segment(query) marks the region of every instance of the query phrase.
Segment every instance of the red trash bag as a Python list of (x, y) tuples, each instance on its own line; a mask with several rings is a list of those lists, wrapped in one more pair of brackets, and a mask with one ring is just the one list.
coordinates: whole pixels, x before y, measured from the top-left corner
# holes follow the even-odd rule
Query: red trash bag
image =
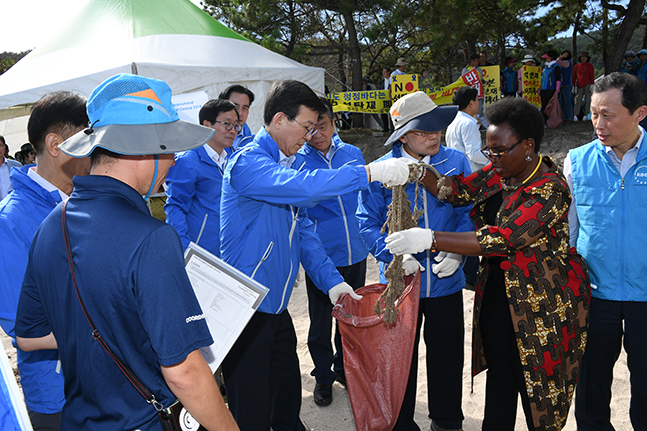
[(561, 124), (562, 120), (562, 110), (559, 101), (558, 96), (558, 92), (556, 91), (553, 96), (550, 100), (545, 109), (545, 113), (548, 117), (546, 124), (547, 124), (547, 127), (552, 129), (556, 128)]
[(347, 386), (357, 431), (391, 431), (395, 425), (403, 402), (411, 365), (418, 315), (420, 292), (420, 271), (414, 276), (405, 277), (406, 288), (396, 303), (398, 314), (396, 323), (387, 326), (373, 310), (377, 300), (387, 286), (377, 283), (360, 288), (356, 292), (364, 297), (361, 301), (354, 300), (347, 294), (342, 295), (333, 309), (332, 316), (336, 318), (342, 336), (343, 356)]

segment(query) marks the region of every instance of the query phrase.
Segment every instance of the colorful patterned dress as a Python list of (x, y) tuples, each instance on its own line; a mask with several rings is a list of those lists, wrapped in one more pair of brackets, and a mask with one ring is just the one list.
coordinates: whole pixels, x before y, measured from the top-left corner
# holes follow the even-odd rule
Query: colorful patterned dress
[[(561, 430), (566, 421), (586, 343), (590, 300), (590, 283), (587, 266), (575, 249), (569, 247), (568, 212), (571, 201), (570, 191), (562, 174), (551, 159), (543, 157), (550, 170), (505, 197), (496, 217), (496, 226), (486, 225), (484, 215), (487, 199), (502, 191), (501, 177), (493, 170), (491, 164), (467, 176), (454, 176), (455, 195), (453, 204), (459, 206), (475, 203), (470, 215), (476, 226), (476, 234), (484, 257), (504, 257), (500, 266), (505, 275), (505, 287), (535, 429), (550, 431)], [(473, 323), (472, 358), (473, 377), (487, 368), (479, 325), (481, 305), (485, 286), (490, 273), (487, 259), (482, 259), (476, 290)]]

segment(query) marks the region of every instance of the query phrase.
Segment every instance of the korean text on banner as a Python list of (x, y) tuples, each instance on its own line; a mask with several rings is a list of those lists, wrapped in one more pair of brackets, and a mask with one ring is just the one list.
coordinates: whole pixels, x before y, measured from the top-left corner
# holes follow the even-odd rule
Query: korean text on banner
[(523, 66), (522, 71), (522, 85), (523, 97), (532, 104), (538, 107), (541, 107), (541, 100), (539, 95), (539, 91), (541, 82), (541, 67), (537, 66)]
[(454, 92), (459, 88), (466, 85), (462, 77), (456, 81), (449, 85), (444, 87), (437, 87), (424, 90), (437, 105), (448, 104), (452, 104), (452, 97)]
[(480, 75), (476, 69), (472, 67), (472, 69), (460, 77), (465, 83), (465, 84), (473, 87), (478, 90), (478, 98), (484, 98), (483, 88)]
[(359, 112), (375, 114), (384, 113), (388, 113), (392, 103), (390, 99), (388, 90), (377, 90), (373, 91), (358, 91), (338, 93), (331, 93), (327, 95), (333, 107), (333, 112), (347, 111), (348, 112)]
[(500, 90), (501, 86), (500, 75), (500, 66), (496, 65), (494, 66), (490, 66), (482, 67), (484, 86), (485, 87), (484, 94), (484, 102), (486, 106), (493, 103), (500, 99)]

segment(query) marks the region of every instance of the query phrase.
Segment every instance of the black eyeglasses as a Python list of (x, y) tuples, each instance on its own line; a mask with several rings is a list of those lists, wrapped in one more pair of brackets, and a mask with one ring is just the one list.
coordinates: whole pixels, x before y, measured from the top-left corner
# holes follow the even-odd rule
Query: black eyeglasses
[(495, 152), (490, 149), (487, 147), (485, 147), (480, 150), (483, 155), (487, 158), (491, 160), (498, 160), (504, 155), (511, 151), (518, 145), (522, 142), (526, 140), (524, 139), (518, 141), (507, 149)]
[(224, 128), (228, 131), (232, 130), (232, 127), (236, 132), (240, 131), (241, 127), (240, 125), (227, 122), (223, 122), (216, 120), (215, 119), (215, 123), (218, 123), (223, 124)]
[(317, 133), (318, 129), (317, 131), (316, 126), (309, 128), (303, 125), (295, 118), (294, 121), (306, 130), (305, 138), (306, 137), (310, 136), (310, 138), (314, 137)]

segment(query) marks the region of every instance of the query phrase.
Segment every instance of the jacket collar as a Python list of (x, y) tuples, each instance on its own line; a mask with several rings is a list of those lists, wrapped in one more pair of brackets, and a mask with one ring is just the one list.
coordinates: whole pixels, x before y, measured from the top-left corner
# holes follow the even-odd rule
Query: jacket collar
[(256, 136), (255, 141), (262, 149), (269, 153), (272, 158), (278, 163), (281, 158), (279, 150), (278, 145), (264, 127), (263, 127)]
[(132, 187), (112, 177), (97, 175), (88, 175), (86, 176), (77, 176), (73, 178), (74, 188), (71, 198), (86, 197), (93, 197), (104, 196), (107, 194), (117, 195), (127, 201), (144, 214), (151, 214), (142, 196)]
[(27, 165), (15, 169), (11, 169), (10, 173), (10, 177), (14, 190), (25, 189), (29, 191), (50, 204), (55, 205), (62, 201), (61, 196), (58, 190), (50, 192), (45, 189), (28, 175), (28, 171), (33, 165)]

